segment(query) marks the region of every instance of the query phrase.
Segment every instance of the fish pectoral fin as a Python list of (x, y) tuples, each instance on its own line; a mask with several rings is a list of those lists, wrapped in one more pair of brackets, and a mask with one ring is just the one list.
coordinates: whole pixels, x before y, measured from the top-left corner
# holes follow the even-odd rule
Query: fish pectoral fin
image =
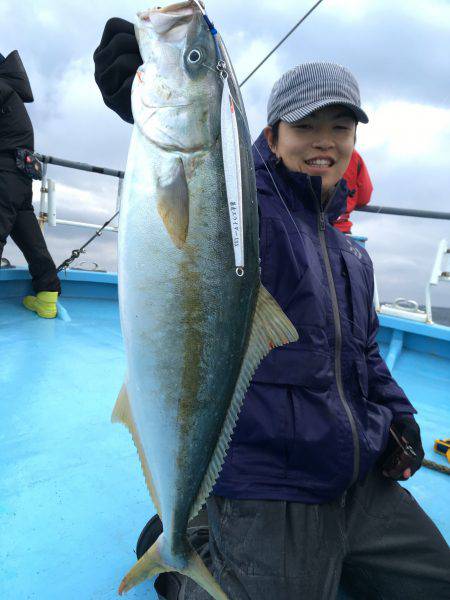
[(210, 493), (221, 470), (225, 457), (244, 397), (254, 374), (261, 361), (272, 349), (298, 340), (299, 336), (294, 326), (276, 301), (263, 285), (260, 285), (253, 321), (248, 344), (234, 392), (218, 441), (190, 514), (190, 520), (196, 516)]
[(116, 402), (111, 418), (112, 423), (121, 423), (125, 425), (131, 434), (135, 446), (138, 452), (141, 465), (145, 480), (153, 503), (160, 517), (161, 513), (160, 504), (156, 490), (141, 441), (133, 417), (127, 391), (126, 385), (123, 384)]
[(177, 158), (163, 165), (159, 176), (158, 176), (156, 189), (157, 197), (157, 209), (160, 216), (169, 235), (177, 248), (182, 248), (187, 238), (189, 223), (189, 192), (183, 163), (181, 159)]
[[(200, 557), (186, 539), (185, 550), (181, 556), (172, 556), (173, 560), (170, 559), (171, 555), (170, 551), (161, 552), (161, 550), (167, 542), (163, 533), (146, 553), (139, 559), (123, 579), (118, 590), (120, 595), (130, 590), (138, 584), (163, 572), (175, 571), (185, 575), (192, 579), (201, 587), (209, 593), (214, 600), (229, 600)], [(161, 556), (170, 557), (165, 560)]]

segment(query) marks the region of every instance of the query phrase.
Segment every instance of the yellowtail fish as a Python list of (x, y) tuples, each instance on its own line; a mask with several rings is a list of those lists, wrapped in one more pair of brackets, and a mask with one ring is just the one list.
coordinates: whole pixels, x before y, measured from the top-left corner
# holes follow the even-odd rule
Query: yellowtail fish
[(121, 320), (127, 360), (127, 376), (113, 413), (113, 421), (121, 421), (131, 430), (151, 497), (163, 523), (164, 532), (123, 579), (118, 592), (126, 592), (139, 583), (162, 572), (176, 571), (191, 577), (216, 600), (228, 598), (187, 540), (187, 525), (203, 505), (218, 477), (246, 390), (259, 363), (270, 349), (298, 339), (296, 330), (259, 280), (258, 215), (251, 143), (242, 100), (226, 50), (219, 36), (212, 34), (198, 3), (188, 1), (139, 13), (135, 31), (144, 63), (137, 71), (132, 90), (134, 125), (125, 176), (119, 230), (119, 293)]

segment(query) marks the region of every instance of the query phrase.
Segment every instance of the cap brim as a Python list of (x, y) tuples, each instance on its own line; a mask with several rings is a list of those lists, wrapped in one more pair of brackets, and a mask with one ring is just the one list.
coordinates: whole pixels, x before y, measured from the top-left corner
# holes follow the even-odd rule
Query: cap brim
[(323, 99), (294, 110), (281, 117), (281, 120), (289, 123), (293, 123), (305, 118), (317, 110), (324, 107), (334, 105), (343, 105), (352, 111), (356, 117), (357, 121), (365, 124), (369, 122), (369, 120), (365, 112), (358, 106), (345, 100), (337, 98), (331, 98), (327, 99)]

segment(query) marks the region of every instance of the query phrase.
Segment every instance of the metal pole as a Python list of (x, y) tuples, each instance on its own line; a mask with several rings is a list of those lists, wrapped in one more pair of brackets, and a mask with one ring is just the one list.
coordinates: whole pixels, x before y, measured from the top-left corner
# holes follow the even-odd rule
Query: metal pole
[[(64, 219), (56, 219), (55, 225), (60, 225), (77, 227), (87, 229), (94, 229), (96, 230), (102, 227), (100, 224), (95, 224), (82, 222), (78, 222)], [(117, 233), (118, 230), (116, 226), (104, 227), (104, 231), (109, 231)]]
[(108, 168), (94, 166), (86, 163), (82, 163), (76, 162), (36, 153), (37, 158), (46, 164), (52, 164), (58, 166), (84, 171), (97, 173), (116, 177), (123, 178), (125, 172)]
[(433, 323), (432, 319), (432, 315), (431, 294), (431, 284), (429, 281), (426, 286), (426, 306), (427, 322), (429, 323)]
[(374, 296), (373, 300), (376, 312), (380, 312), (381, 307), (379, 297), (377, 282), (375, 275), (374, 273)]
[(439, 244), (430, 278), (427, 284), (426, 289), (426, 303), (427, 321), (432, 324), (432, 314), (431, 291), (431, 286), (437, 286), (439, 282), (440, 277), (442, 273), (444, 258), (448, 250), (447, 242), (444, 238)]
[(371, 213), (392, 215), (434, 219), (450, 220), (450, 212), (441, 212), (424, 210), (408, 209), (370, 205), (361, 207), (357, 207), (356, 210), (362, 212), (367, 212)]
[(49, 226), (56, 226), (56, 208), (55, 187), (55, 183), (52, 179), (48, 178), (47, 183), (47, 188), (48, 192), (47, 194), (48, 198), (47, 205), (48, 203), (47, 210), (47, 220)]
[(118, 186), (116, 202), (116, 212), (120, 212), (122, 196), (123, 188), (123, 179), (119, 178), (118, 182)]
[(47, 195), (48, 191), (47, 184), (47, 164), (44, 160), (42, 171), (42, 176), (40, 192), (41, 192), (40, 199), (40, 209), (38, 221), (42, 231), (44, 230), (44, 226), (47, 220)]

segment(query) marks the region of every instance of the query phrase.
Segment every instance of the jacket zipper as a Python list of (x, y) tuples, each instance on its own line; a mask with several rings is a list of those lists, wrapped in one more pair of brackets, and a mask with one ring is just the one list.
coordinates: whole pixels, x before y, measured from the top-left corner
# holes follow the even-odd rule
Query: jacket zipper
[[(318, 205), (319, 212), (318, 223), (318, 233), (325, 265), (329, 289), (331, 297), (335, 332), (335, 371), (338, 393), (351, 427), (354, 449), (353, 473), (350, 485), (354, 484), (357, 480), (360, 466), (360, 451), (359, 440), (356, 423), (348, 403), (345, 397), (342, 381), (341, 356), (342, 344), (342, 333), (338, 302), (328, 251), (326, 244), (325, 232), (326, 228), (325, 215), (322, 205), (313, 188), (310, 177), (308, 177), (310, 190)], [(331, 197), (328, 204), (332, 201)]]

